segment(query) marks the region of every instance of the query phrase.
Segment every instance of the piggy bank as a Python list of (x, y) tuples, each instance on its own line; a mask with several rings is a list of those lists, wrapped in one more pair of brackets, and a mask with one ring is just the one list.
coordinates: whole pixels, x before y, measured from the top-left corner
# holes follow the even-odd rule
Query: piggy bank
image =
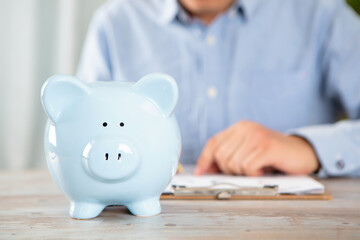
[(107, 205), (125, 205), (132, 214), (142, 216), (152, 216), (160, 213), (161, 209), (159, 201), (161, 194), (171, 180), (176, 171), (181, 149), (181, 141), (178, 125), (173, 112), (178, 100), (178, 89), (176, 83), (170, 76), (163, 74), (148, 74), (135, 83), (127, 82), (98, 82), (86, 84), (74, 77), (61, 75), (51, 77), (44, 84), (41, 91), (41, 98), (43, 107), (49, 118), (45, 131), (45, 151), (47, 162), (52, 178), (70, 200), (70, 216), (77, 219), (85, 219), (97, 217)]

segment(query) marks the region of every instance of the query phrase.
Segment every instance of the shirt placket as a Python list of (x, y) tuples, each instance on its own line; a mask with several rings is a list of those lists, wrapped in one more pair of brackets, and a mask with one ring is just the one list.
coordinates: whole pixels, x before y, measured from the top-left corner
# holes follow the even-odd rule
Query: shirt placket
[(224, 85), (226, 81), (224, 71), (226, 67), (221, 61), (224, 50), (221, 50), (222, 47), (226, 47), (221, 44), (221, 28), (224, 27), (222, 19), (217, 19), (219, 20), (209, 27), (206, 32), (203, 39), (203, 78), (201, 91), (204, 97), (204, 110), (206, 117), (206, 138), (207, 140), (223, 129), (226, 114), (225, 109), (226, 109), (225, 104)]

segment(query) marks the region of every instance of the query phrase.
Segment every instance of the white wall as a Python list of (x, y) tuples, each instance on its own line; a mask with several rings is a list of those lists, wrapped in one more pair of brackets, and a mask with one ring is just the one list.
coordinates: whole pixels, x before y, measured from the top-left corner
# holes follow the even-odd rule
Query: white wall
[(46, 117), (42, 109), (40, 101), (40, 89), (43, 82), (53, 74), (74, 74), (89, 21), (93, 12), (105, 0), (1, 0), (0, 5), (0, 168), (17, 169), (42, 167), (46, 166), (43, 149), (43, 133)]

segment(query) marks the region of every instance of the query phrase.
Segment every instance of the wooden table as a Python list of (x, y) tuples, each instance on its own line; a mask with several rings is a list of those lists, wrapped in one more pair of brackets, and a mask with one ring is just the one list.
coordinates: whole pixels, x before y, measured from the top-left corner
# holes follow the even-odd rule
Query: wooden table
[(31, 239), (62, 239), (67, 238), (80, 239), (138, 239), (142, 238), (161, 239), (284, 239), (360, 239), (360, 179), (331, 179), (322, 181), (329, 191), (333, 193), (333, 200), (307, 200), (276, 201), (272, 200), (210, 201), (200, 200), (192, 201), (162, 200), (162, 214), (152, 217), (137, 217), (130, 214), (125, 207), (107, 207), (99, 217), (89, 220), (74, 220), (68, 216), (68, 201), (53, 182), (46, 170), (41, 171), (11, 172), (0, 172), (0, 239), (24, 238)]

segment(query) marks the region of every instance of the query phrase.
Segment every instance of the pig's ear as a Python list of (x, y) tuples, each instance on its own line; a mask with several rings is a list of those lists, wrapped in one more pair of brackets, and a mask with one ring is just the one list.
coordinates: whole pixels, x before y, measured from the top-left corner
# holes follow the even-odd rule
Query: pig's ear
[(89, 87), (85, 84), (76, 78), (71, 76), (61, 75), (56, 75), (49, 78), (43, 85), (41, 91), (41, 100), (43, 107), (50, 119), (54, 122), (56, 122), (63, 111), (65, 109), (70, 106), (81, 97), (86, 96), (90, 91)]
[(178, 99), (178, 88), (176, 83), (174, 79), (170, 76), (165, 74), (157, 73), (153, 73), (145, 76), (140, 79), (133, 87), (134, 91), (147, 97), (161, 109), (165, 116), (169, 117), (173, 112), (177, 103)]

